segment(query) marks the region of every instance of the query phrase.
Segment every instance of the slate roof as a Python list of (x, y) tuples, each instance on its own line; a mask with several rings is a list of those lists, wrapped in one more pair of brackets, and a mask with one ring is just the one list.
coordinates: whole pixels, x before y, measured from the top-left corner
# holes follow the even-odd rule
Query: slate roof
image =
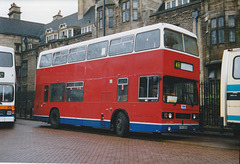
[(37, 37), (39, 38), (43, 31), (42, 31), (44, 27), (44, 24), (30, 22), (21, 20), (5, 18), (4, 17), (0, 17), (0, 34), (17, 35), (19, 35), (18, 36), (23, 34), (25, 36)]
[(58, 30), (60, 24), (66, 23), (68, 27), (83, 27), (89, 24), (93, 24), (95, 21), (95, 6), (93, 6), (93, 8), (92, 6), (84, 16), (82, 19), (78, 20), (78, 13), (75, 13), (71, 15), (67, 16), (55, 21), (45, 25), (44, 30), (49, 29), (47, 28), (52, 28), (54, 30)]
[(74, 14), (64, 17), (60, 19), (47, 24), (45, 24), (30, 22), (21, 20), (5, 18), (6, 17), (0, 17), (0, 34), (14, 35), (18, 35), (19, 37), (22, 33), (24, 36), (28, 36), (40, 38), (44, 40), (44, 36), (45, 32), (46, 29), (51, 28), (54, 30), (58, 30), (60, 24), (66, 23), (68, 27), (83, 27), (89, 24), (93, 24), (95, 21), (95, 6), (92, 6), (87, 12), (82, 19), (78, 20), (78, 13), (74, 13)]

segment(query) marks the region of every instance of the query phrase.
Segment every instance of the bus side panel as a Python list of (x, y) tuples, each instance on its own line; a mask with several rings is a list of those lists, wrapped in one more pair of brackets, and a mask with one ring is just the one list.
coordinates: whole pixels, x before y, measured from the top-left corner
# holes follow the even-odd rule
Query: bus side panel
[(221, 84), (221, 116), (223, 119), (224, 126), (229, 125), (229, 123), (240, 123), (240, 80), (238, 77), (234, 78), (234, 68), (239, 68), (239, 66), (234, 65), (236, 64), (240, 64), (240, 63), (236, 62), (235, 63), (235, 58), (240, 56), (240, 52), (237, 48), (232, 50), (225, 50), (223, 56), (222, 63)]

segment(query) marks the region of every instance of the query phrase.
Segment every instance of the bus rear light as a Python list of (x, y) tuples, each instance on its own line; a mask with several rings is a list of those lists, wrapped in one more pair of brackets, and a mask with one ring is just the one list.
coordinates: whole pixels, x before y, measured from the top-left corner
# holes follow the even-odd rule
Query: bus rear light
[(173, 119), (174, 117), (174, 113), (170, 112), (163, 112), (162, 114), (162, 118), (165, 119)]

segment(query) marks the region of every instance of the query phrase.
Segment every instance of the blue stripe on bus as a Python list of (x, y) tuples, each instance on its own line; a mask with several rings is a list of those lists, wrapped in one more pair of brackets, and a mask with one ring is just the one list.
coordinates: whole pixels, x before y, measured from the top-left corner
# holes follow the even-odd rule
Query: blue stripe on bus
[[(190, 125), (172, 124), (170, 125), (166, 124), (162, 125), (158, 124), (138, 123), (130, 123), (130, 131), (141, 132), (171, 132), (190, 131), (197, 130), (199, 126), (200, 125)], [(60, 123), (63, 124), (78, 125), (83, 126), (87, 126), (101, 128), (106, 128), (110, 129), (110, 121), (104, 121), (87, 119), (83, 119), (67, 118), (60, 118)], [(48, 117), (40, 116), (34, 116), (34, 120), (39, 121), (48, 122), (49, 120), (49, 118)]]
[(239, 91), (240, 93), (240, 84), (236, 84), (234, 85), (227, 85), (227, 92), (235, 92)]
[(227, 120), (230, 121), (240, 121), (240, 115), (227, 115)]

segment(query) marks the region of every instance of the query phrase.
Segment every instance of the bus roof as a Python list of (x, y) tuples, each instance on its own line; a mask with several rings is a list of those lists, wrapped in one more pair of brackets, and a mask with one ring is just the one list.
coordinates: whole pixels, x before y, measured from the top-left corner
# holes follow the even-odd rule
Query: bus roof
[(4, 46), (0, 46), (0, 52), (7, 52), (14, 53), (14, 49), (9, 47)]
[(166, 23), (159, 23), (157, 24), (151, 25), (135, 29), (114, 34), (92, 39), (81, 42), (76, 43), (66, 46), (64, 46), (48, 50), (41, 52), (40, 55), (40, 57), (42, 53), (45, 54), (57, 51), (60, 51), (66, 49), (70, 49), (77, 46), (78, 44), (79, 46), (84, 45), (94, 43), (97, 41), (99, 42), (105, 40), (107, 40), (120, 37), (125, 35), (129, 35), (138, 34), (136, 33), (147, 31), (151, 29), (157, 28), (161, 29), (166, 28), (171, 29), (175, 31), (177, 31), (195, 38), (197, 38), (197, 36), (193, 33), (181, 27)]

